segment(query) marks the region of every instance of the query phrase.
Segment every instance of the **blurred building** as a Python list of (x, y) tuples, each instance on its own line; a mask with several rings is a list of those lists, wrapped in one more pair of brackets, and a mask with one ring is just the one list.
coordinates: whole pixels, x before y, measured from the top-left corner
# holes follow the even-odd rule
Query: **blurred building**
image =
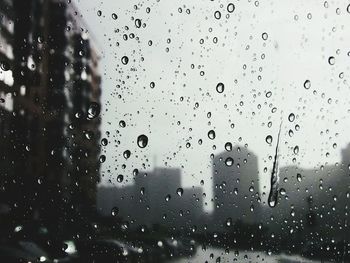
[(280, 180), (280, 190), (278, 203), (275, 208), (271, 209), (265, 206), (265, 213), (268, 218), (272, 216), (276, 219), (268, 224), (272, 232), (280, 234), (284, 237), (284, 233), (289, 232), (288, 239), (294, 238), (299, 239), (298, 235), (302, 235), (303, 239), (315, 242), (317, 243), (321, 239), (328, 243), (343, 240), (349, 240), (348, 236), (349, 230), (348, 222), (350, 222), (349, 208), (350, 190), (350, 172), (349, 168), (350, 160), (350, 143), (341, 151), (343, 160), (334, 164), (325, 164), (313, 169), (306, 169), (296, 166), (281, 167), (279, 170)]
[(245, 147), (237, 146), (230, 151), (226, 151), (215, 156), (213, 162), (213, 175), (214, 187), (213, 191), (214, 199), (213, 223), (212, 227), (218, 229), (225, 230), (227, 224), (231, 225), (238, 221), (248, 224), (259, 223), (260, 204), (259, 183), (259, 178), (257, 157)]
[(111, 215), (112, 209), (117, 209), (121, 218), (133, 223), (133, 227), (145, 226), (153, 228), (160, 227), (166, 227), (173, 231), (180, 231), (187, 230), (195, 225), (203, 223), (203, 193), (202, 188), (198, 187), (181, 188), (181, 169), (156, 168), (152, 171), (140, 172), (136, 175), (134, 184), (122, 187), (100, 187), (98, 193), (98, 210), (105, 215)]
[(62, 0), (7, 0), (1, 2), (1, 36), (6, 36), (6, 41), (1, 41), (0, 60), (8, 63), (10, 70), (0, 72), (0, 97), (6, 101), (0, 104), (2, 117), (1, 118), (1, 147), (3, 144), (0, 168), (3, 199), (19, 217), (38, 217), (53, 221), (67, 217), (67, 211), (82, 212), (96, 203), (96, 186), (99, 179), (99, 143), (100, 135), (99, 128), (100, 122), (99, 111), (93, 116), (89, 116), (88, 110), (93, 103), (99, 107), (101, 92), (98, 64), (99, 57), (95, 42), (89, 35), (86, 25), (72, 4)]

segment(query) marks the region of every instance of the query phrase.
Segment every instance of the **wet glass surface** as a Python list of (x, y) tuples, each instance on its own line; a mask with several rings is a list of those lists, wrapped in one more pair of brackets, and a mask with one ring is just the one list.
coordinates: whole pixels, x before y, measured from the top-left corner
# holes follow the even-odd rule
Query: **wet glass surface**
[(350, 196), (350, 106), (348, 77), (350, 65), (350, 1), (255, 0), (217, 1), (150, 0), (132, 1), (110, 0), (96, 1), (72, 0), (0, 0), (0, 262), (234, 262), (350, 262), (349, 204)]

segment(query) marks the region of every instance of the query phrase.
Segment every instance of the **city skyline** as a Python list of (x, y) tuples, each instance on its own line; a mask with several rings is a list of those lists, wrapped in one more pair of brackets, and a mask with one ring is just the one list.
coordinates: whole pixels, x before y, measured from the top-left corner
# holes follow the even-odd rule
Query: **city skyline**
[[(102, 66), (105, 89), (101, 113), (103, 117), (102, 132), (112, 142), (103, 149), (107, 158), (102, 167), (106, 186), (113, 171), (131, 176), (133, 168), (141, 169), (144, 163), (149, 169), (156, 166), (184, 167), (183, 171), (186, 175), (186, 185), (200, 185), (200, 181), (211, 177), (210, 154), (223, 150), (226, 142), (246, 144), (259, 156), (258, 167), (260, 173), (261, 187), (269, 187), (272, 164), (268, 156), (273, 156), (279, 125), (282, 119), (280, 154), (280, 166), (295, 164), (310, 169), (335, 162), (341, 158), (340, 150), (349, 143), (346, 133), (349, 121), (347, 96), (348, 84), (346, 74), (339, 74), (348, 68), (347, 37), (343, 33), (343, 25), (347, 24), (346, 7), (338, 7), (343, 10), (340, 16), (315, 2), (270, 2), (280, 12), (274, 12), (267, 3), (260, 3), (257, 14), (249, 2), (242, 2), (236, 5), (234, 14), (228, 14), (225, 8), (216, 3), (184, 4), (180, 1), (145, 3), (104, 1), (98, 4), (75, 0), (74, 2), (89, 23), (103, 49)], [(148, 134), (150, 144), (144, 149), (138, 149), (135, 142), (138, 134)], [(133, 153), (125, 170), (116, 163), (126, 149)], [(342, 29), (332, 32), (325, 18), (338, 20), (334, 26)], [(214, 19), (213, 9), (221, 10), (222, 20)], [(225, 84), (224, 93), (217, 93), (216, 86), (220, 82)], [(216, 137), (213, 141), (207, 137), (209, 130), (215, 130)], [(138, 17), (146, 26), (135, 28), (135, 21)], [(129, 57), (129, 64), (123, 65), (120, 59), (125, 55)], [(308, 10), (318, 10), (317, 14), (308, 19)], [(335, 65), (329, 65), (328, 57), (336, 57)], [(273, 137), (272, 145), (265, 142), (268, 135)], [(317, 37), (309, 39), (307, 35), (322, 37), (322, 41), (316, 41)], [(291, 123), (288, 118), (292, 112), (296, 119)], [(121, 120), (126, 122), (125, 128), (118, 127)], [(294, 154), (295, 145), (299, 147), (299, 154)], [(303, 87), (307, 79), (311, 86)], [(113, 12), (118, 19), (112, 19)], [(264, 32), (267, 39), (261, 38)], [(207, 192), (213, 187), (208, 185)], [(124, 35), (130, 37), (124, 41)]]
[[(273, 209), (261, 199), (268, 194), (269, 188), (265, 193), (259, 190), (259, 179), (257, 167), (257, 156), (253, 155), (248, 149), (237, 146), (214, 157), (212, 173), (213, 186), (211, 195), (205, 191), (203, 186), (197, 186), (187, 187), (182, 183), (184, 174), (180, 168), (158, 167), (152, 170), (140, 171), (134, 174), (134, 179), (126, 184), (122, 181), (108, 186), (99, 186), (97, 196), (97, 210), (104, 216), (114, 217), (131, 222), (130, 228), (138, 228), (145, 226), (150, 227), (155, 224), (165, 225), (169, 228), (175, 226), (177, 230), (185, 230), (195, 226), (198, 232), (213, 231), (225, 232), (238, 222), (254, 225), (261, 225), (269, 228), (271, 232), (282, 235), (284, 230), (294, 234), (306, 228), (326, 236), (326, 232), (323, 228), (324, 223), (340, 238), (343, 234), (341, 225), (349, 219), (349, 208), (347, 204), (350, 194), (349, 164), (350, 144), (342, 150), (342, 161), (315, 169), (307, 169), (293, 165), (280, 167), (278, 174), (280, 178), (277, 203)], [(187, 206), (194, 206), (187, 218), (183, 216)], [(214, 209), (206, 209), (211, 202)], [(192, 197), (190, 193), (202, 193)], [(210, 201), (206, 196), (214, 196)]]

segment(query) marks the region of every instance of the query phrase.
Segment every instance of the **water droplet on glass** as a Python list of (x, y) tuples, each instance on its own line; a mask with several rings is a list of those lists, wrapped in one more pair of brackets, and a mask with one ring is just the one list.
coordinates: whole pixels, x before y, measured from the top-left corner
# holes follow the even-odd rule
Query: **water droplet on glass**
[(147, 146), (148, 142), (148, 138), (147, 136), (142, 134), (143, 135), (138, 136), (137, 141), (137, 145), (141, 148), (145, 148)]
[(299, 172), (297, 175), (297, 181), (300, 182), (302, 181), (302, 176)]
[(292, 122), (295, 120), (295, 116), (294, 113), (290, 113), (292, 114), (289, 114), (288, 119), (291, 123)]
[(178, 188), (176, 191), (176, 193), (180, 196), (184, 195), (183, 194), (183, 189), (182, 188)]
[(105, 155), (101, 155), (99, 158), (99, 161), (100, 163), (104, 163), (106, 159), (106, 156)]
[(299, 146), (295, 146), (293, 150), (294, 154), (298, 154), (299, 152)]
[(214, 130), (210, 130), (208, 133), (209, 140), (210, 139), (212, 140), (215, 139), (216, 135)]
[(126, 124), (124, 120), (122, 120), (119, 122), (119, 126), (122, 128), (125, 128), (126, 126)]
[(112, 13), (112, 19), (116, 20), (118, 17), (115, 13)]
[(98, 10), (97, 13), (98, 16), (101, 16), (102, 15), (102, 11), (100, 10)]
[(218, 83), (216, 87), (216, 91), (219, 93), (222, 93), (224, 90), (224, 84), (220, 82), (221, 83)]
[(226, 141), (225, 146), (226, 151), (232, 151), (232, 143), (231, 142), (227, 142)]
[(91, 140), (94, 136), (93, 132), (92, 131), (89, 131), (85, 132), (85, 137), (89, 140)]
[(171, 195), (167, 194), (169, 195), (166, 195), (165, 200), (167, 202), (171, 199)]
[(98, 103), (94, 102), (91, 102), (88, 108), (87, 114), (88, 112), (87, 118), (89, 119), (93, 119), (97, 117), (100, 113), (100, 105)]
[(123, 183), (124, 178), (125, 177), (121, 174), (120, 173), (117, 177), (117, 182), (121, 183), (122, 181)]
[(101, 141), (102, 146), (106, 146), (108, 144), (108, 140), (105, 138), (104, 137)]
[(119, 209), (117, 207), (113, 207), (111, 211), (111, 215), (113, 216), (117, 216), (119, 212)]
[(136, 19), (135, 22), (135, 24), (136, 28), (140, 28), (141, 26), (141, 20), (140, 19)]
[(227, 218), (226, 221), (226, 226), (229, 226), (227, 227), (232, 226), (232, 218)]
[(268, 205), (272, 208), (276, 206), (277, 205), (278, 195), (279, 173), (278, 175), (278, 155), (279, 147), (280, 137), (282, 122), (280, 124), (275, 151), (273, 166), (272, 168), (270, 182), (270, 190), (268, 198)]
[(229, 167), (233, 165), (234, 161), (231, 157), (227, 157), (225, 161), (226, 166), (228, 166)]
[(126, 65), (127, 63), (128, 65), (129, 60), (130, 59), (126, 56), (123, 56), (121, 59), (122, 64)]
[(309, 89), (311, 86), (311, 81), (310, 80), (306, 80), (304, 83), (304, 87), (305, 89)]
[(2, 61), (1, 60), (0, 65), (1, 70), (6, 71), (10, 70), (10, 66), (8, 62), (4, 61)]
[(335, 58), (332, 56), (331, 55), (328, 59), (328, 63), (331, 65), (334, 65), (335, 63)]
[(294, 133), (293, 130), (290, 129), (288, 133), (290, 137), (293, 137)]
[(131, 152), (128, 150), (127, 150), (123, 152), (123, 156), (126, 160), (127, 159), (131, 156)]
[(262, 39), (265, 40), (269, 39), (268, 38), (268, 35), (265, 31), (262, 35)]
[(265, 139), (265, 141), (269, 144), (271, 144), (273, 140), (273, 137), (270, 135), (268, 135)]
[(220, 11), (216, 11), (214, 12), (214, 16), (216, 19), (220, 19), (221, 18), (221, 14)]
[(229, 3), (227, 6), (227, 11), (230, 13), (234, 12), (235, 8), (235, 5), (233, 3)]

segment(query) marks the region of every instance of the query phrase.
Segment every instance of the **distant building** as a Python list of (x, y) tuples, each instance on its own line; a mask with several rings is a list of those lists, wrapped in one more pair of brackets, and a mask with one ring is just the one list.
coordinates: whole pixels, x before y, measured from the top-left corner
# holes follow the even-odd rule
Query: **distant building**
[(295, 166), (281, 167), (279, 171), (280, 181), (279, 188), (280, 190), (278, 204), (272, 209), (264, 208), (266, 217), (274, 216), (275, 220), (268, 223), (270, 228), (274, 233), (292, 233), (289, 238), (291, 238), (299, 232), (308, 238), (309, 241), (317, 241), (322, 239), (326, 242), (345, 240), (349, 240), (347, 234), (349, 230), (348, 222), (350, 222), (349, 208), (350, 190), (350, 172), (349, 168), (350, 158), (350, 144), (342, 150), (342, 158), (341, 162), (330, 165), (321, 165), (320, 167), (312, 169), (305, 169)]
[(156, 168), (152, 171), (146, 172), (140, 172), (135, 178), (135, 182), (133, 185), (121, 187), (100, 187), (98, 193), (98, 210), (105, 215), (110, 215), (113, 208), (118, 208), (119, 216), (126, 220), (134, 222), (134, 228), (143, 225), (150, 227), (163, 226), (177, 230), (183, 230), (198, 224), (203, 218), (203, 196), (202, 188), (197, 187), (185, 188), (181, 187), (181, 169)]
[[(0, 97), (5, 99), (4, 103), (0, 103), (2, 117), (0, 145), (4, 145), (0, 162), (0, 179), (3, 183), (3, 192), (14, 213), (18, 212), (18, 217), (38, 217), (55, 220), (67, 216), (67, 206), (73, 215), (75, 210), (81, 212), (94, 205), (96, 200), (96, 186), (99, 179), (99, 146), (100, 134), (99, 130), (100, 120), (99, 116), (91, 120), (87, 118), (89, 105), (93, 102), (100, 105), (101, 89), (100, 85), (101, 79), (98, 73), (99, 54), (93, 39), (89, 36), (85, 24), (73, 5), (61, 0), (7, 0), (1, 2), (1, 35), (6, 35), (6, 41), (1, 41), (0, 54), (0, 61), (9, 61), (10, 71), (0, 73)], [(88, 132), (89, 136), (84, 135)]]
[(226, 151), (216, 155), (213, 160), (213, 177), (214, 187), (213, 192), (214, 198), (213, 225), (212, 227), (223, 230), (227, 222), (232, 222), (233, 225), (238, 220), (250, 224), (259, 222), (258, 216), (259, 216), (260, 209), (259, 178), (257, 157), (245, 147), (241, 146), (236, 146), (230, 151)]

